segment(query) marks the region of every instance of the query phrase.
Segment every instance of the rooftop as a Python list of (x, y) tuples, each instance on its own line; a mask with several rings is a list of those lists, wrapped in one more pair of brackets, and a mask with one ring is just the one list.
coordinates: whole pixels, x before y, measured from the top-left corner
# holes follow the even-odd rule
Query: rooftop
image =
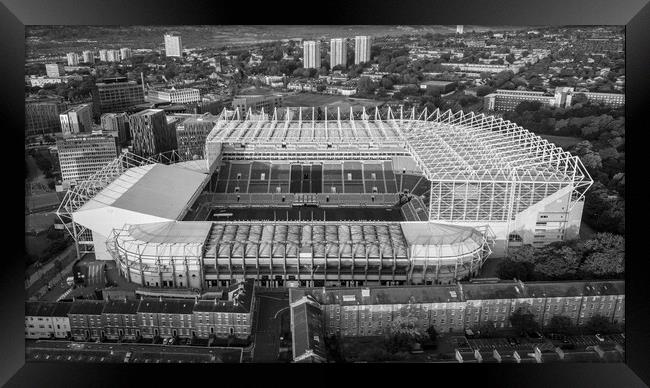
[(72, 303), (68, 314), (98, 315), (101, 315), (104, 307), (104, 301), (86, 300), (77, 300)]
[(400, 287), (376, 287), (335, 289), (331, 288), (303, 288), (290, 290), (290, 302), (294, 302), (306, 295), (310, 296), (319, 303), (324, 304), (358, 305), (408, 304), (462, 302), (462, 296), (456, 286), (451, 285), (449, 286), (422, 286)]

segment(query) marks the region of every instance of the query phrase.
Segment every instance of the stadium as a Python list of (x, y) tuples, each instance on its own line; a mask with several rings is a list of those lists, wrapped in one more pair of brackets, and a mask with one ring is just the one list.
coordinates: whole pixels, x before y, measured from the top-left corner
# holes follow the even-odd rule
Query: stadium
[(396, 111), (332, 111), (310, 108), (276, 108), (271, 114), (224, 110), (206, 140), (204, 159), (185, 161), (177, 153), (145, 159), (126, 152), (66, 195), (58, 213), (81, 248), (93, 250), (98, 260), (115, 260), (122, 275), (131, 282), (150, 287), (202, 288), (228, 285), (251, 277), (263, 286), (286, 286), (290, 282), (304, 286), (334, 286), (446, 284), (477, 275), (487, 256), (506, 256), (509, 247), (525, 244), (537, 246), (578, 236), (585, 194), (592, 181), (579, 159), (515, 124), (499, 118), (471, 113)]

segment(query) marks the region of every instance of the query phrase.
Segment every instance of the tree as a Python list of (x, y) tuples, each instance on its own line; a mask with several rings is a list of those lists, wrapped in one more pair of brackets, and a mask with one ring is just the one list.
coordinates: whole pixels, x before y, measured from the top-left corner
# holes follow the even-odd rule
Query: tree
[(516, 329), (522, 334), (528, 332), (537, 330), (539, 326), (537, 322), (535, 321), (534, 316), (527, 308), (520, 307), (513, 313), (511, 315), (509, 319), (512, 326)]
[(426, 332), (428, 335), (430, 340), (434, 342), (438, 341), (437, 340), (438, 334), (434, 326), (429, 326), (426, 331)]
[(585, 243), (585, 249), (588, 253), (583, 264), (583, 270), (587, 271), (599, 276), (614, 275), (621, 275), (624, 271), (625, 241), (624, 236), (616, 235), (609, 233), (599, 233)]
[(592, 334), (610, 334), (618, 332), (619, 328), (607, 318), (599, 315), (594, 315), (587, 321), (584, 327), (585, 331)]
[(553, 243), (541, 248), (535, 257), (536, 261), (534, 267), (535, 272), (552, 279), (557, 279), (570, 278), (576, 274), (580, 263), (581, 257), (572, 247), (563, 245), (561, 241), (560, 243)]
[(488, 94), (492, 93), (494, 90), (494, 89), (488, 86), (479, 86), (476, 90), (477, 96), (479, 97), (483, 97)]
[(491, 338), (497, 335), (496, 327), (495, 323), (491, 320), (488, 320), (478, 325), (475, 330), (479, 333), (480, 337), (485, 338)]
[(516, 261), (510, 258), (507, 258), (500, 262), (497, 268), (497, 276), (501, 279), (518, 279), (522, 281), (528, 281), (534, 279), (534, 267), (533, 263), (529, 262)]
[(546, 327), (544, 331), (551, 333), (565, 334), (567, 335), (573, 333), (575, 329), (574, 325), (569, 317), (560, 315), (552, 317)]

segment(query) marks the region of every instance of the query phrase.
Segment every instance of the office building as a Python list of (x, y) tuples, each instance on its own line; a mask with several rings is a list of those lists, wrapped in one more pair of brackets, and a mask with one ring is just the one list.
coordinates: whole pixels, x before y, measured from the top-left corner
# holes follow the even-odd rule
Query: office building
[(83, 58), (83, 62), (85, 63), (94, 64), (95, 62), (95, 55), (94, 51), (86, 50), (85, 52), (84, 50), (82, 54)]
[(119, 51), (121, 60), (124, 60), (132, 57), (132, 50), (129, 48), (121, 48)]
[(320, 69), (321, 65), (320, 48), (320, 41), (303, 41), (303, 67), (306, 69), (312, 68), (316, 69)]
[(345, 38), (336, 38), (330, 40), (330, 68), (340, 65), (345, 68), (347, 65), (347, 42)]
[(79, 64), (79, 56), (77, 53), (71, 52), (73, 53), (67, 53), (66, 58), (67, 56), (67, 62), (69, 66), (75, 66)]
[(132, 141), (133, 151), (136, 154), (142, 156), (149, 156), (173, 150), (177, 148), (176, 132), (172, 126), (168, 126), (165, 114), (162, 109), (147, 109), (129, 116), (129, 127)]
[(114, 49), (109, 49), (108, 51), (107, 49), (107, 53), (106, 57), (108, 62), (119, 62), (121, 59), (120, 54), (120, 50)]
[(370, 61), (371, 57), (371, 53), (372, 37), (368, 36), (355, 36), (355, 64), (358, 64)]
[(277, 95), (243, 95), (235, 96), (232, 101), (232, 108), (241, 110), (243, 113), (250, 109), (255, 110), (259, 110), (264, 109), (268, 113), (272, 111), (274, 107), (278, 107), (282, 106), (283, 96), (279, 94)]
[(176, 132), (178, 147), (178, 153), (183, 156), (189, 159), (203, 159), (207, 136), (214, 127), (219, 117), (208, 114), (203, 115), (194, 115), (185, 119), (176, 128)]
[(582, 93), (587, 97), (588, 101), (600, 103), (603, 103), (612, 107), (616, 108), (621, 107), (625, 105), (625, 94), (619, 93), (610, 93), (588, 92), (574, 92), (574, 94)]
[(123, 112), (136, 105), (145, 103), (143, 87), (134, 81), (128, 81), (126, 77), (119, 77), (115, 78), (106, 78), (96, 84), (93, 95), (97, 110), (101, 113), (114, 112)]
[(124, 112), (119, 113), (106, 113), (101, 115), (100, 121), (102, 130), (113, 133), (117, 133), (118, 141), (120, 145), (125, 145), (130, 137), (128, 115)]
[(623, 106), (625, 102), (625, 94), (611, 93), (577, 92), (571, 87), (556, 87), (552, 95), (544, 92), (540, 92), (520, 90), (505, 90), (499, 89), (494, 93), (484, 96), (484, 106), (487, 110), (498, 111), (512, 111), (523, 101), (531, 102), (536, 101), (545, 106), (549, 106), (565, 108), (572, 106), (573, 97), (578, 94), (582, 94), (591, 102), (607, 104), (615, 108)]
[(64, 68), (63, 64), (53, 63), (51, 64), (45, 64), (47, 77), (51, 78), (55, 78), (60, 77), (64, 75)]
[(60, 122), (63, 135), (70, 135), (84, 132), (89, 133), (92, 131), (92, 111), (91, 104), (82, 104), (70, 108), (66, 111), (60, 114)]
[(100, 50), (99, 51), (99, 60), (102, 62), (108, 62), (108, 50), (104, 49)]
[(48, 133), (61, 132), (61, 127), (59, 113), (66, 109), (66, 105), (63, 101), (62, 97), (55, 96), (46, 98), (27, 98), (25, 104), (25, 136), (38, 135), (42, 135)]
[(173, 88), (168, 89), (150, 90), (148, 92), (147, 99), (152, 99), (157, 100), (161, 102), (182, 103), (198, 102), (202, 100), (198, 89), (192, 88), (177, 89)]
[(457, 25), (456, 28), (456, 33), (459, 34), (463, 34), (464, 32), (464, 25)]
[(164, 37), (165, 48), (165, 52), (166, 56), (171, 57), (177, 57), (181, 58), (183, 50), (182, 45), (182, 40), (180, 35), (172, 34), (165, 34)]
[(90, 135), (80, 135), (65, 137), (57, 140), (57, 147), (62, 180), (64, 187), (75, 186), (92, 175), (117, 157), (119, 153), (119, 146), (115, 137), (107, 135)]

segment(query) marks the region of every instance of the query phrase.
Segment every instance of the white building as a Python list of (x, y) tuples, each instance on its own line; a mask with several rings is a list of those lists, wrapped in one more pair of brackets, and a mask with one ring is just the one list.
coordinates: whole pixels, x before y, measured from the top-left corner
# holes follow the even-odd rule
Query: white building
[(83, 51), (82, 55), (83, 59), (83, 62), (93, 64), (95, 61), (94, 52), (89, 50), (85, 50), (87, 51)]
[(49, 84), (56, 84), (65, 82), (66, 80), (65, 78), (57, 77), (56, 78), (50, 77), (39, 77), (33, 76), (29, 78), (29, 82), (30, 86), (35, 87), (42, 87)]
[(75, 66), (79, 64), (79, 56), (77, 53), (71, 52), (72, 53), (67, 53), (66, 58), (67, 56), (67, 62), (69, 66)]
[(464, 25), (457, 25), (456, 29), (456, 33), (459, 34), (463, 34), (464, 32)]
[(120, 51), (120, 56), (122, 60), (132, 57), (132, 52), (130, 48), (122, 48), (118, 51)]
[(372, 40), (372, 37), (368, 36), (355, 36), (355, 64), (359, 64), (361, 63), (370, 61)]
[(104, 166), (116, 158), (119, 153), (117, 138), (112, 136), (100, 135), (79, 135), (66, 137), (58, 140), (57, 145), (62, 179), (64, 187), (74, 186), (78, 184), (89, 177)]
[(71, 108), (59, 115), (63, 135), (68, 135), (83, 132), (91, 133), (92, 127), (92, 113), (91, 104), (82, 104)]
[(165, 48), (165, 52), (166, 56), (171, 57), (182, 57), (182, 41), (180, 35), (170, 34), (165, 34), (164, 37)]
[(346, 68), (347, 62), (347, 43), (345, 38), (335, 38), (331, 39), (330, 46), (330, 68), (340, 65)]
[(303, 67), (306, 69), (312, 68), (316, 69), (320, 69), (321, 65), (320, 50), (320, 41), (304, 41), (303, 44)]
[(185, 103), (201, 101), (200, 91), (194, 88), (176, 89), (172, 87), (171, 89), (151, 90), (148, 93), (148, 98), (153, 98), (164, 101), (174, 103)]
[(100, 61), (104, 62), (108, 62), (108, 50), (102, 49), (103, 50), (99, 50), (99, 57)]
[(108, 50), (107, 51), (107, 61), (110, 62), (118, 62), (121, 60), (120, 51), (121, 50), (114, 49), (110, 49)]
[(50, 64), (46, 64), (46, 72), (47, 76), (53, 78), (60, 77), (64, 75), (64, 68), (62, 64), (54, 63)]

